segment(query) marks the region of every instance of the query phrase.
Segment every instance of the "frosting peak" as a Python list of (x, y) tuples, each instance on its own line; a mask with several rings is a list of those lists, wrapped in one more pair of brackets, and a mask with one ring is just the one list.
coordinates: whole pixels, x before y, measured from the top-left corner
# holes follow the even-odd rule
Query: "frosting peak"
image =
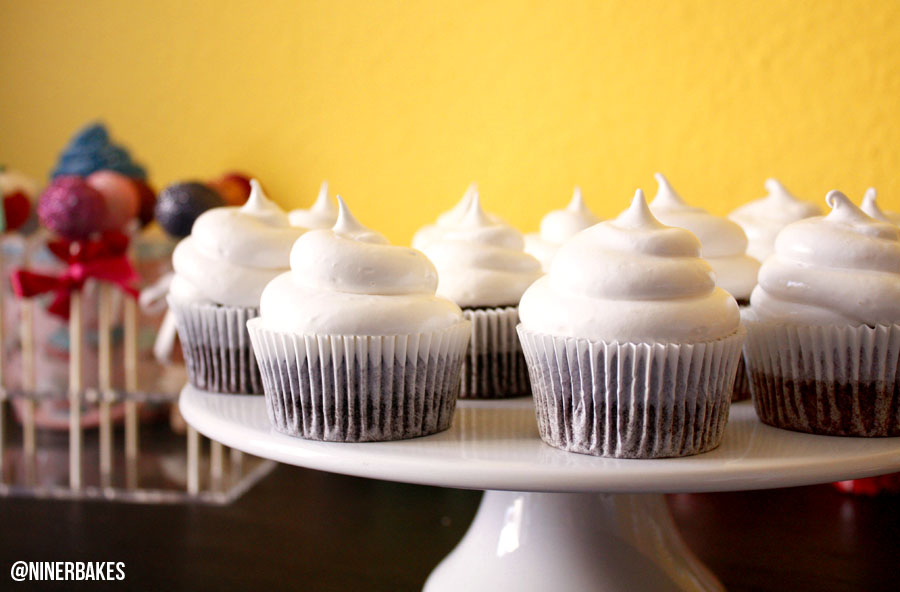
[(766, 261), (759, 274), (759, 286), (754, 290), (751, 300), (752, 308), (759, 318), (784, 322), (825, 325), (838, 324), (891, 324), (900, 321), (900, 227), (871, 218), (853, 204), (843, 193), (831, 191), (825, 201), (833, 210), (827, 215), (804, 219), (786, 226), (778, 236), (775, 246), (775, 254)]
[(254, 178), (251, 182), (251, 195), (243, 206), (219, 207), (208, 210), (198, 217), (192, 228), (191, 234), (178, 244), (173, 255), (173, 264), (176, 273), (171, 289), (172, 297), (184, 301), (209, 302), (231, 306), (256, 307), (265, 284), (287, 268), (292, 244), (305, 231), (290, 226), (287, 215), (279, 206), (265, 196), (258, 182)]
[(329, 228), (333, 226), (337, 218), (338, 213), (338, 209), (328, 192), (328, 181), (322, 181), (315, 203), (308, 209), (298, 209), (292, 210), (289, 214), (290, 225), (309, 229), (324, 228)]
[(821, 214), (821, 208), (816, 204), (796, 198), (777, 179), (771, 178), (765, 181), (765, 187), (768, 192), (767, 196), (750, 202), (734, 210), (728, 217), (740, 225), (747, 235), (748, 241), (747, 253), (762, 262), (773, 254), (777, 233), (788, 224), (804, 218)]
[(659, 184), (659, 189), (650, 207), (654, 214), (662, 224), (687, 229), (696, 235), (702, 246), (702, 255), (712, 266), (715, 271), (718, 284), (736, 298), (742, 300), (747, 299), (756, 283), (756, 276), (760, 263), (746, 254), (748, 242), (745, 233), (738, 224), (725, 218), (715, 216), (701, 208), (688, 205), (674, 190), (664, 176), (658, 173), (655, 176)]
[(341, 196), (337, 196), (338, 206), (338, 215), (333, 230), (336, 235), (346, 238), (362, 242), (381, 244), (388, 244), (387, 239), (382, 235), (362, 225), (351, 213), (345, 202)]
[(440, 278), (437, 293), (463, 306), (512, 306), (517, 304), (523, 292), (541, 273), (540, 263), (533, 257), (525, 253), (523, 236), (516, 230), (483, 210), (478, 192), (473, 190), (463, 198), (467, 205), (465, 213), (454, 223), (445, 222), (445, 227), (435, 226), (428, 236), (423, 237), (421, 230), (417, 235), (419, 244), (438, 269)]
[(862, 211), (874, 219), (895, 224), (900, 224), (900, 214), (892, 212), (884, 212), (879, 206), (876, 201), (877, 197), (877, 193), (875, 187), (869, 187), (865, 193), (861, 207)]
[(637, 189), (629, 207), (615, 218), (614, 223), (618, 226), (624, 228), (640, 228), (644, 227), (659, 228), (663, 226), (653, 214), (641, 189)]
[(629, 207), (615, 219), (597, 224), (579, 233), (560, 248), (548, 275), (538, 280), (525, 292), (520, 303), (520, 320), (529, 329), (554, 335), (581, 337), (601, 341), (620, 341), (635, 342), (658, 341), (676, 342), (712, 340), (727, 336), (737, 329), (739, 322), (737, 306), (733, 298), (715, 284), (715, 279), (710, 264), (700, 258), (700, 243), (692, 233), (684, 229), (666, 226), (658, 221), (649, 208), (642, 191), (638, 189)]
[(338, 197), (338, 218), (333, 228), (312, 230), (297, 239), (290, 253), (290, 271), (279, 275), (266, 287), (261, 300), (261, 315), (272, 330), (306, 333), (357, 335), (382, 335), (423, 332), (445, 328), (460, 321), (462, 317), (460, 309), (449, 301), (434, 296), (438, 281), (435, 267), (422, 252), (410, 248), (390, 245), (384, 237), (360, 224), (350, 212), (344, 200)]
[(559, 246), (581, 231), (597, 223), (599, 219), (589, 210), (584, 202), (580, 187), (575, 186), (570, 203), (563, 209), (552, 211), (545, 215), (541, 221), (539, 233), (531, 233), (525, 236), (525, 251), (534, 256), (541, 262), (544, 271), (548, 271)]

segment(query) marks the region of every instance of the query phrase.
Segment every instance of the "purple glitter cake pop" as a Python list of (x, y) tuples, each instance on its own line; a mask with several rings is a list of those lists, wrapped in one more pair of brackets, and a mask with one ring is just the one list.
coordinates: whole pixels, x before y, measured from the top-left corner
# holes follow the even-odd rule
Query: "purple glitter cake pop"
[(38, 206), (38, 215), (41, 222), (48, 228), (63, 237), (72, 240), (84, 240), (94, 233), (100, 231), (106, 217), (106, 206), (103, 196), (80, 177), (64, 175), (56, 177), (42, 194)]

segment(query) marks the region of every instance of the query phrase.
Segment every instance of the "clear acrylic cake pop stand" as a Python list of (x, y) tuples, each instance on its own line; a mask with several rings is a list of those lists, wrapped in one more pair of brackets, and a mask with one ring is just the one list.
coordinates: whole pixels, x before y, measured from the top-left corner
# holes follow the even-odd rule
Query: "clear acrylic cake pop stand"
[(207, 436), (254, 455), (312, 469), (385, 480), (486, 491), (472, 525), (458, 546), (432, 573), (424, 587), (427, 592), (516, 590), (522, 592), (605, 590), (722, 590), (719, 580), (685, 547), (664, 501), (663, 493), (749, 490), (803, 485), (884, 474), (900, 469), (900, 438), (868, 439), (817, 436), (776, 429), (759, 423), (749, 402), (734, 405), (722, 445), (710, 453), (678, 459), (644, 460), (606, 459), (562, 452), (539, 441), (531, 399), (459, 403), (451, 429), (433, 436), (398, 442), (349, 444), (306, 441), (276, 433), (270, 427), (261, 397), (213, 395), (187, 386), (181, 391), (180, 408), (186, 421)]
[[(45, 309), (53, 295), (23, 300), (16, 299), (10, 291), (7, 273), (15, 266), (28, 266), (34, 246), (44, 244), (42, 237), (0, 236), (0, 369), (0, 496), (101, 499), (147, 503), (200, 502), (224, 504), (236, 498), (275, 468), (272, 461), (251, 457), (212, 440), (208, 445), (190, 426), (176, 432), (165, 412), (174, 403), (187, 376), (183, 364), (159, 364), (148, 352), (163, 314), (149, 315), (139, 310), (136, 302), (107, 285), (89, 282), (81, 292), (73, 293), (70, 323), (48, 314)], [(37, 255), (39, 270), (47, 274), (50, 261)], [(155, 414), (158, 420), (150, 424), (141, 423)]]

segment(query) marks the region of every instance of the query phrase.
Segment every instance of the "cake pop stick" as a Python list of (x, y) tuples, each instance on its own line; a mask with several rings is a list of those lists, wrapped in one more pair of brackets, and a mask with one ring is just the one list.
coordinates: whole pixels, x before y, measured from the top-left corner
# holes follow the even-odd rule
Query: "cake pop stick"
[(112, 452), (112, 433), (110, 412), (111, 376), (111, 358), (112, 354), (111, 339), (112, 324), (111, 320), (112, 298), (112, 287), (102, 282), (99, 286), (98, 311), (98, 357), (99, 415), (100, 476), (102, 487), (109, 487), (111, 480)]
[(188, 424), (187, 433), (187, 491), (189, 495), (196, 495), (199, 491), (199, 448), (200, 444), (199, 437), (199, 433), (192, 427)]
[(26, 481), (30, 484), (33, 480), (36, 462), (35, 454), (36, 450), (35, 423), (35, 390), (36, 386), (35, 371), (35, 360), (33, 311), (34, 303), (31, 299), (22, 299), (21, 304), (20, 335), (22, 354), (22, 388), (24, 395), (22, 411), (23, 447), (25, 462)]
[(217, 490), (221, 488), (223, 473), (223, 466), (224, 454), (223, 445), (219, 442), (214, 440), (210, 440), (210, 469), (211, 489)]
[(138, 448), (139, 439), (138, 434), (139, 426), (138, 422), (137, 403), (133, 398), (138, 388), (137, 364), (138, 334), (138, 321), (137, 302), (135, 298), (125, 297), (124, 326), (125, 387), (127, 395), (125, 403), (125, 439), (126, 461), (126, 483), (129, 488), (136, 488), (138, 475), (137, 470)]
[(82, 444), (83, 446), (81, 419), (82, 363), (82, 353), (83, 341), (81, 315), (81, 292), (77, 290), (71, 293), (69, 325), (69, 453), (70, 488), (77, 490), (82, 487)]

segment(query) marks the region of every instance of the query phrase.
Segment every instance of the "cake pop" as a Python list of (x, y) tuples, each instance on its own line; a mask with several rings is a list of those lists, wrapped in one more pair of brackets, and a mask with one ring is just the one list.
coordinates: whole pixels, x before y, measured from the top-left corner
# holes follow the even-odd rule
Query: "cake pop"
[(225, 202), (219, 193), (202, 183), (196, 182), (183, 182), (173, 184), (167, 187), (159, 194), (155, 209), (156, 220), (164, 230), (173, 236), (179, 238), (189, 235), (194, 222), (198, 216), (207, 210), (216, 207), (224, 206)]
[(136, 179), (131, 179), (138, 192), (139, 196), (139, 202), (138, 217), (142, 226), (148, 225), (154, 218), (157, 199), (156, 191), (144, 180)]
[(85, 240), (92, 234), (101, 230), (107, 215), (106, 205), (103, 195), (84, 181), (81, 177), (67, 175), (56, 177), (41, 196), (38, 206), (38, 216), (45, 226), (63, 237), (72, 240)]
[(56, 167), (52, 174), (53, 178), (64, 175), (76, 175), (85, 177), (99, 170), (111, 170), (131, 178), (146, 179), (145, 169), (133, 161), (128, 151), (123, 147), (112, 142), (104, 125), (100, 123), (93, 123), (80, 130), (70, 141), (61, 154)]
[(32, 203), (39, 191), (37, 182), (23, 174), (0, 166), (0, 196), (2, 196), (2, 214), (5, 221), (1, 231), (14, 231), (20, 229), (28, 220), (32, 212)]
[(212, 181), (208, 185), (217, 191), (228, 205), (243, 205), (247, 200), (251, 191), (250, 177), (240, 172), (231, 171)]
[(122, 230), (129, 221), (137, 216), (139, 209), (141, 197), (136, 186), (130, 178), (111, 170), (102, 170), (90, 174), (85, 180), (87, 184), (99, 192), (104, 200), (106, 208), (106, 216), (102, 226), (104, 230)]

